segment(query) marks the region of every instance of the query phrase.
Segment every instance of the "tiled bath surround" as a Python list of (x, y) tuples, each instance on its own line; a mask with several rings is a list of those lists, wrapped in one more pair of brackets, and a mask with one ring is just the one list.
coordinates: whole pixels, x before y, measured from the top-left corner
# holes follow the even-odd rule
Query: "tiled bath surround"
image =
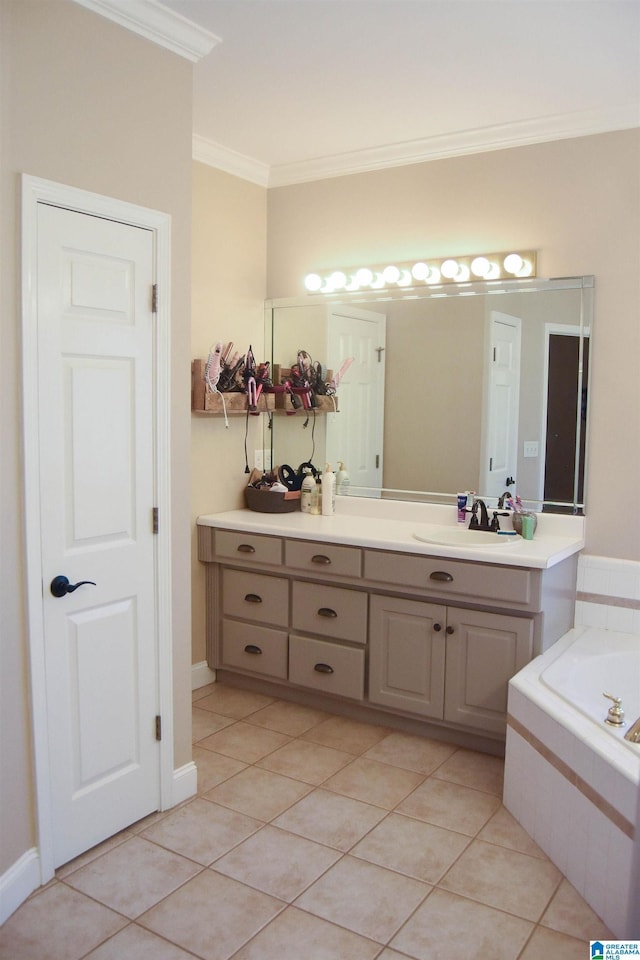
[[(540, 697), (538, 678), (541, 667), (534, 660), (510, 686), (504, 800), (507, 808), (618, 937), (640, 937), (640, 800), (637, 782), (607, 761), (607, 756), (593, 750), (587, 720), (581, 733), (572, 725), (568, 706), (549, 709), (546, 692)], [(640, 645), (640, 563), (582, 555), (579, 562), (576, 625), (636, 634)]]
[(581, 555), (578, 564), (577, 594), (575, 620), (576, 625), (595, 626), (618, 631), (637, 634), (640, 642), (640, 562), (586, 555)]

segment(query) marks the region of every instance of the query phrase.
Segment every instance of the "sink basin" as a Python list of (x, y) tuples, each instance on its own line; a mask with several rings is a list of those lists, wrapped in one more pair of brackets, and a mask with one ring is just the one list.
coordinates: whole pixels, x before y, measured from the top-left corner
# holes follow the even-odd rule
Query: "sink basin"
[(521, 540), (520, 535), (502, 535), (488, 531), (470, 530), (466, 527), (433, 526), (427, 526), (419, 531), (413, 533), (414, 538), (422, 542), (431, 543), (438, 545), (491, 548), (502, 548), (507, 547)]

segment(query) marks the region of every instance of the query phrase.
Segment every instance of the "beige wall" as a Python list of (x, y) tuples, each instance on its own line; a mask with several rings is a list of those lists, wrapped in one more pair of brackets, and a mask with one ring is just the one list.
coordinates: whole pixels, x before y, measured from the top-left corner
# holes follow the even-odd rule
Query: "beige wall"
[(637, 371), (640, 354), (640, 130), (634, 130), (438, 161), (269, 190), (268, 203), (268, 297), (304, 296), (302, 277), (310, 270), (430, 256), (531, 248), (539, 250), (538, 271), (540, 276), (596, 275), (590, 434), (587, 464), (587, 551), (592, 554), (640, 560), (640, 511), (620, 505), (627, 491), (632, 497), (640, 484), (640, 379)]
[[(192, 315), (191, 348), (193, 358), (206, 358), (211, 343), (233, 341), (237, 350), (244, 354), (251, 343), (257, 362), (264, 360), (264, 302), (266, 283), (266, 189), (195, 162), (193, 166), (193, 206)], [(199, 515), (244, 506), (243, 489), (246, 484), (244, 445), (246, 416), (233, 416), (227, 430), (222, 418), (192, 417), (191, 429), (192, 614), (192, 661), (197, 664), (205, 660), (205, 566), (197, 561), (195, 518)], [(248, 417), (249, 432), (247, 447), (251, 467), (254, 448), (261, 448), (264, 417)]]
[(172, 217), (173, 260), (172, 265), (172, 519), (174, 607), (173, 622), (174, 654), (175, 765), (180, 766), (191, 758), (190, 729), (189, 410), (190, 217), (192, 64), (66, 0), (1, 0), (2, 128), (0, 302), (2, 404), (0, 410), (2, 437), (1, 545), (0, 730), (2, 751), (0, 789), (0, 876), (36, 843), (25, 616), (23, 514), (21, 459), (19, 265), (18, 261), (20, 172), (26, 173), (168, 212)]

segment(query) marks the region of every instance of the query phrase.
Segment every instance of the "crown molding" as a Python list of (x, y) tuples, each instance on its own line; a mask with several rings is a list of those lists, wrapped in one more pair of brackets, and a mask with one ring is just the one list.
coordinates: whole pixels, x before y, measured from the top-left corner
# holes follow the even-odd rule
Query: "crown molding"
[(533, 119), (457, 132), (343, 154), (272, 166), (269, 173), (268, 187), (277, 187), (454, 157), (499, 150), (552, 141), (592, 135), (640, 127), (640, 114), (637, 104), (627, 105)]
[(78, 4), (195, 63), (210, 52), (222, 39), (154, 0), (73, 0)]
[(194, 134), (192, 138), (192, 159), (264, 187), (269, 185), (270, 168), (267, 164), (232, 150), (205, 138)]

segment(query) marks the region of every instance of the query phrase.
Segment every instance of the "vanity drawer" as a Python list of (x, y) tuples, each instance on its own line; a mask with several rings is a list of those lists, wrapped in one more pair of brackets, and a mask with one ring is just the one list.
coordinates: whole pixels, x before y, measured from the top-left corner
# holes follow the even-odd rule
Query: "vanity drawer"
[(252, 572), (246, 572), (224, 567), (223, 574), (222, 597), (222, 607), (224, 615), (257, 621), (261, 623), (284, 627), (288, 626), (288, 581), (283, 578), (267, 576)]
[(222, 659), (221, 666), (235, 667), (252, 672), (283, 679), (287, 679), (288, 643), (287, 632), (224, 619), (222, 627)]
[(322, 574), (329, 574), (338, 576), (361, 577), (362, 562), (361, 555), (362, 551), (356, 547), (345, 546), (297, 540), (285, 540), (285, 562), (287, 566)]
[(281, 538), (224, 530), (216, 530), (215, 537), (215, 550), (218, 557), (232, 558), (248, 564), (261, 563), (276, 565), (282, 565), (282, 542)]
[(365, 644), (367, 635), (367, 595), (363, 592), (319, 584), (294, 581), (292, 587), (292, 625), (294, 629), (318, 634), (332, 638), (352, 641), (358, 643)]
[(326, 641), (292, 635), (289, 641), (289, 680), (296, 684), (341, 696), (362, 700), (364, 696), (364, 674), (365, 656), (364, 649), (342, 646)]
[(473, 563), (443, 558), (418, 556), (410, 554), (390, 553), (366, 550), (364, 558), (364, 575), (366, 579), (392, 585), (420, 588), (443, 597), (448, 595), (466, 597), (495, 604), (526, 609), (539, 609), (539, 588), (540, 580), (538, 571), (523, 568), (492, 565), (483, 563)]

